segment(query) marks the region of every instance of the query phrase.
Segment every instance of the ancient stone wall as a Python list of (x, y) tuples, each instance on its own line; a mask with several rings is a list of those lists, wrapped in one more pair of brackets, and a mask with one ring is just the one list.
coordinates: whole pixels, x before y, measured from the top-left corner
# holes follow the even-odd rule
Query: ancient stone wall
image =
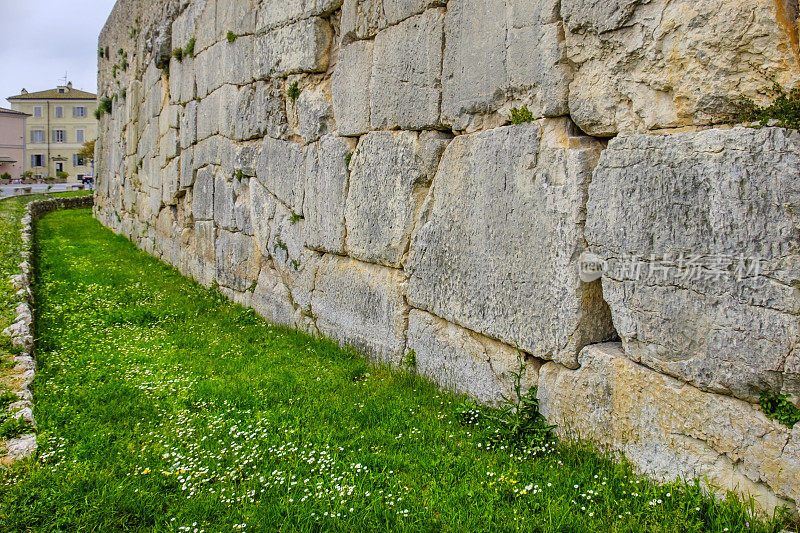
[[(418, 371), (444, 386), (490, 403), (509, 393), (520, 350), (528, 364), (524, 384), (537, 387), (544, 414), (566, 434), (593, 439), (658, 478), (700, 478), (723, 490), (755, 495), (764, 510), (800, 500), (800, 432), (767, 419), (756, 404), (762, 392), (787, 394), (800, 403), (800, 134), (779, 128), (730, 127), (723, 124), (742, 94), (763, 103), (771, 79), (792, 87), (800, 78), (796, 0), (780, 0), (281, 0), (119, 0), (99, 39), (99, 96), (112, 99), (111, 112), (100, 118), (95, 213), (103, 223), (190, 276), (275, 321), (351, 345), (376, 361), (399, 365), (413, 350)], [(578, 266), (589, 259), (604, 269), (601, 279), (582, 276)], [(528, 122), (508, 126), (514, 107), (531, 112)]]

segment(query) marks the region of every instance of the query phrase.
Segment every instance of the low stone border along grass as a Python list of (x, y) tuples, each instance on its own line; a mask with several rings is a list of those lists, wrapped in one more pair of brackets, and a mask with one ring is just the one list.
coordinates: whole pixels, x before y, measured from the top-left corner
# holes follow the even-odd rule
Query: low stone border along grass
[[(0, 348), (0, 464), (6, 465), (29, 456), (36, 451), (36, 427), (33, 411), (31, 386), (35, 373), (32, 305), (33, 301), (30, 285), (33, 252), (32, 243), (32, 219), (44, 213), (63, 208), (87, 207), (92, 205), (92, 198), (89, 192), (63, 193), (21, 196), (0, 201), (0, 274), (9, 284), (2, 287), (2, 300), (0, 316), (0, 327), (8, 325), (2, 332)], [(23, 262), (14, 264), (20, 257)]]
[(494, 412), (442, 391), (409, 372), (369, 366), (360, 356), (331, 342), (266, 323), (251, 311), (231, 303), (214, 290), (204, 289), (102, 227), (87, 210), (65, 210), (46, 215), (37, 222), (34, 235), (37, 253), (34, 281), (38, 373), (34, 382), (35, 411), (39, 427), (37, 456), (18, 462), (0, 474), (0, 531), (126, 531), (153, 532), (324, 531), (779, 531), (785, 524), (779, 516), (768, 520), (753, 515), (752, 506), (732, 498), (721, 501), (705, 497), (696, 485), (681, 483), (659, 485), (635, 475), (627, 465), (614, 463), (581, 444), (565, 443), (516, 447), (495, 439)]

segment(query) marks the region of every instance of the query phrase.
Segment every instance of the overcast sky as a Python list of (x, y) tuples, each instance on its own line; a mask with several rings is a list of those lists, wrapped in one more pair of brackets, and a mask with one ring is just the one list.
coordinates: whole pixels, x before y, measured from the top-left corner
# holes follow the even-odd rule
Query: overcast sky
[(0, 96), (0, 107), (11, 108), (6, 97), (18, 95), (23, 87), (30, 92), (52, 89), (63, 83), (65, 73), (75, 88), (96, 93), (97, 41), (100, 32), (116, 1), (112, 0), (0, 0)]

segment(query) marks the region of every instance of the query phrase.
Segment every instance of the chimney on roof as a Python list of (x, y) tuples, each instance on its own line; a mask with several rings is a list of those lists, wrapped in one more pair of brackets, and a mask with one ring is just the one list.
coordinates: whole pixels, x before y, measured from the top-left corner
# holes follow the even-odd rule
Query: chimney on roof
[(28, 91), (24, 88), (22, 88), (21, 93), (21, 94), (25, 95), (23, 94), (28, 94)]
[(71, 81), (67, 83), (67, 87), (70, 89), (72, 89), (73, 86)]

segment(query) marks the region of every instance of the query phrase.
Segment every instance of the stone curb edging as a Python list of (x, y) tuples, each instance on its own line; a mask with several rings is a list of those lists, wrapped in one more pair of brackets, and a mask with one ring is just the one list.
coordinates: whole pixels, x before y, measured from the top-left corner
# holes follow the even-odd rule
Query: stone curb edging
[(13, 347), (22, 348), (22, 352), (14, 356), (15, 363), (14, 371), (20, 382), (17, 390), (12, 391), (20, 398), (7, 408), (13, 412), (14, 418), (22, 419), (30, 425), (34, 431), (6, 441), (7, 454), (3, 461), (8, 464), (30, 456), (37, 450), (36, 433), (37, 428), (33, 412), (33, 398), (31, 387), (36, 371), (36, 362), (34, 356), (33, 317), (33, 294), (31, 290), (31, 279), (34, 249), (33, 244), (33, 222), (44, 214), (61, 209), (70, 209), (91, 207), (94, 203), (93, 196), (75, 197), (33, 201), (26, 205), (25, 214), (21, 220), (22, 261), (19, 265), (21, 273), (11, 276), (10, 282), (21, 302), (15, 307), (16, 315), (15, 322), (1, 333), (11, 338)]

